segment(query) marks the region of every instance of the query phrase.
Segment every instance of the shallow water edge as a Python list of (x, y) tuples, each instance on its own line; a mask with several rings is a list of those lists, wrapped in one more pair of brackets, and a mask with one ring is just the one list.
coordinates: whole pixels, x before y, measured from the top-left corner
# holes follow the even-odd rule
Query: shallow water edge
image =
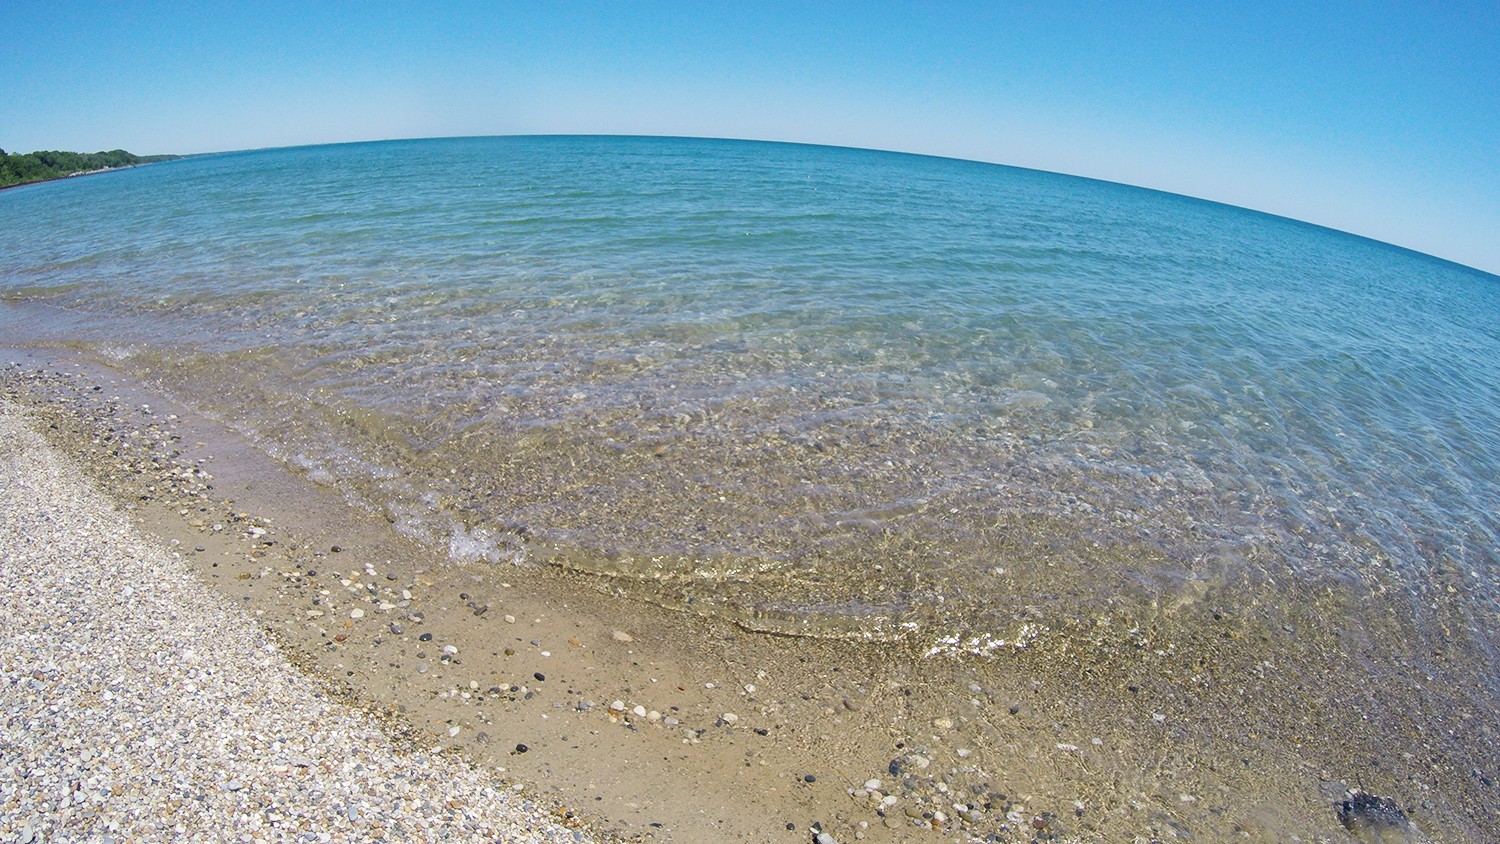
[(1125, 835), (1265, 839), (1346, 835), (1337, 810), (1349, 787), (1392, 798), (1412, 821), (1410, 833), (1438, 841), (1479, 841), (1496, 824), (1494, 714), (1482, 702), (1355, 639), (1320, 634), (1319, 614), (1380, 611), (1336, 590), (1223, 605), (1213, 591), (1161, 594), (1066, 625), (1040, 617), (1052, 634), (998, 648), (963, 641), (935, 652), (930, 643), (830, 641), (753, 632), (728, 620), (657, 607), (618, 581), (560, 567), (450, 562), (446, 548), (423, 546), (227, 429), (126, 374), (61, 349), (7, 349), (4, 390), (58, 426), (48, 433), (198, 569), (206, 581), (241, 603), (318, 677), (410, 724), (415, 740), (446, 744), (553, 793), (621, 835), (652, 840), (803, 840), (815, 820), (842, 839), (907, 840), (923, 827), (972, 840), (1024, 840), (1048, 832), (1084, 840)]

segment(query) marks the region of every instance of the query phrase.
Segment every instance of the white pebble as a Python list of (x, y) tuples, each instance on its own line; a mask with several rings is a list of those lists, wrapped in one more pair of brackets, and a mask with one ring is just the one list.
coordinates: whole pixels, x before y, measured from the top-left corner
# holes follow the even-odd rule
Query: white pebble
[[(231, 609), (160, 540), (141, 534), (79, 469), (30, 429), (9, 399), (0, 408), (0, 537), (38, 535), (38, 542), (6, 544), (0, 604), (0, 687), (12, 683), (0, 704), (0, 720), (46, 727), (10, 732), (0, 760), (0, 839), (24, 842), (78, 838), (129, 840), (295, 839), (300, 842), (343, 840), (351, 822), (381, 828), (393, 839), (493, 840), (506, 828), (538, 841), (593, 841), (592, 837), (560, 827), (542, 807), (499, 791), (489, 771), (475, 771), (454, 757), (394, 746), (369, 713), (328, 700), (303, 673), (284, 660), (256, 621), (259, 600)], [(359, 618), (374, 607), (335, 609), (324, 598), (322, 605), (294, 607), (308, 618)], [(183, 800), (169, 818), (152, 809), (173, 793), (203, 798)], [(114, 603), (97, 597), (148, 593), (149, 600)], [(28, 688), (15, 688), (12, 666), (25, 665)], [(450, 745), (466, 727), (449, 725)], [(90, 706), (55, 705), (68, 700), (91, 700)], [(87, 623), (58, 625), (57, 619), (73, 617)], [(246, 515), (234, 521), (251, 534)], [(29, 674), (42, 672), (35, 690)]]

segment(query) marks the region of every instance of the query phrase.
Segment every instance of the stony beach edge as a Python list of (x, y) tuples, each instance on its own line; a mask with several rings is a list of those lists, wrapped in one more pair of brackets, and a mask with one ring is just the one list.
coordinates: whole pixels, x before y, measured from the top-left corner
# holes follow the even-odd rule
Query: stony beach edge
[(86, 481), (81, 470), (34, 431), (25, 408), (0, 400), (0, 615), (6, 618), (0, 651), (0, 841), (213, 839), (218, 840), (325, 841), (346, 838), (550, 842), (599, 841), (589, 829), (571, 828), (526, 795), (456, 756), (398, 748), (370, 715), (321, 695), (312, 679), (296, 670), (244, 612), (210, 590), (161, 544), (135, 528), (110, 498)]

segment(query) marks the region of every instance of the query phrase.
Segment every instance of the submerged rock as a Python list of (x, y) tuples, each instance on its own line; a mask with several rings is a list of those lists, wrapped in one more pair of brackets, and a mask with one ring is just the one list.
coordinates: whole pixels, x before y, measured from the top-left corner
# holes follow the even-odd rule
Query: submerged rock
[(1350, 791), (1337, 807), (1338, 818), (1343, 826), (1362, 840), (1374, 844), (1397, 844), (1408, 841), (1413, 828), (1405, 813), (1393, 799), (1376, 796), (1356, 789)]

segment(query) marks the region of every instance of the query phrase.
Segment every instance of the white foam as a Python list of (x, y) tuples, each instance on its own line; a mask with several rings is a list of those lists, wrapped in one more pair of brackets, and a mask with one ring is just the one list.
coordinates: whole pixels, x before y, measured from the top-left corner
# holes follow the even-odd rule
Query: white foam
[(1022, 650), (1039, 637), (1047, 628), (1033, 624), (1026, 624), (1010, 639), (1002, 638), (986, 633), (981, 634), (965, 639), (956, 634), (943, 637), (934, 642), (923, 656), (930, 657), (941, 654), (963, 654), (986, 656), (1003, 649)]

